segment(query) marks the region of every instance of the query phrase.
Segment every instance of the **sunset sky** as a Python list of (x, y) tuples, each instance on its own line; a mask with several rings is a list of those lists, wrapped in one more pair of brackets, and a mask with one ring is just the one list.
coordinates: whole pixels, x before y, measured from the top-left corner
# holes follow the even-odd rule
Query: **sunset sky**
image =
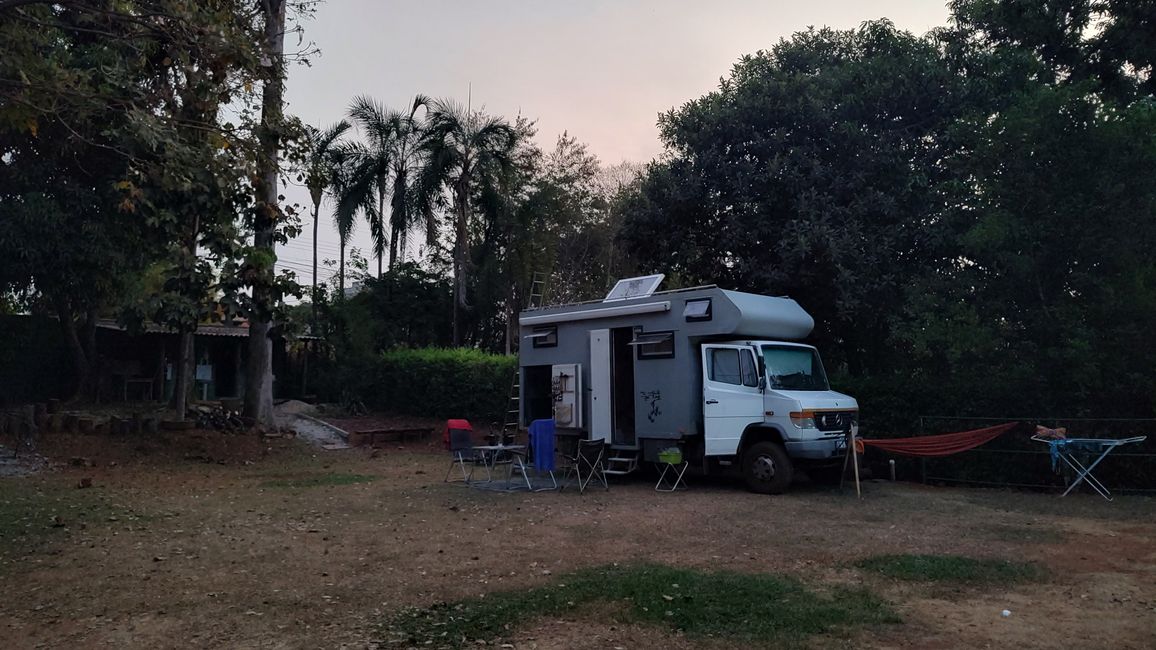
[[(808, 26), (854, 27), (866, 20), (888, 17), (900, 28), (921, 34), (947, 22), (946, 0), (762, 0), (570, 0), (426, 0), (422, 2), (327, 0), (305, 26), (304, 39), (322, 49), (310, 67), (294, 66), (288, 80), (289, 111), (312, 125), (328, 125), (341, 118), (352, 97), (366, 93), (395, 108), (407, 106), (416, 93), (465, 101), (470, 93), (472, 105), (512, 119), (519, 114), (537, 120), (539, 145), (547, 148), (564, 130), (586, 143), (603, 162), (648, 161), (660, 153), (656, 124), (658, 114), (712, 90), (742, 55), (764, 49)], [(305, 220), (306, 233), (280, 250), (280, 267), (295, 270), (301, 281), (308, 283), (311, 254), (311, 222)], [(329, 210), (323, 206), (318, 246), (320, 258), (337, 259), (338, 241)], [(360, 223), (351, 244), (369, 253), (368, 230)], [(308, 195), (302, 188), (289, 187), (286, 197), (308, 207)], [(289, 51), (298, 45), (295, 35), (285, 42)], [(332, 273), (319, 270), (321, 281)]]

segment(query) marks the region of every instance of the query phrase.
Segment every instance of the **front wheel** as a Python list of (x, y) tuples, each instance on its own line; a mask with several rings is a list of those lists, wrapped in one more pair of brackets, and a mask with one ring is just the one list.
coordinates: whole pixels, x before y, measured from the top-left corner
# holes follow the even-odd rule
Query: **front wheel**
[(760, 442), (751, 446), (743, 456), (743, 475), (748, 488), (752, 492), (763, 494), (780, 494), (786, 491), (791, 482), (793, 474), (793, 466), (784, 448), (779, 444), (772, 442)]

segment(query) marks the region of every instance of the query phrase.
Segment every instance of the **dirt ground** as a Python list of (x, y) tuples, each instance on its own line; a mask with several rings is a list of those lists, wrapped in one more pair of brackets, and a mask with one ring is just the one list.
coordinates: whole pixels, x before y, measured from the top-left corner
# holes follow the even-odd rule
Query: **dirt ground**
[[(656, 493), (651, 482), (640, 479), (592, 492), (497, 493), (442, 483), (449, 461), (435, 446), (320, 451), (296, 440), (195, 432), (144, 438), (53, 437), (40, 450), (57, 465), (40, 475), (0, 479), (0, 582), (0, 637), (4, 648), (377, 648), (385, 619), (404, 606), (422, 606), (503, 590), (546, 584), (577, 567), (643, 560), (681, 566), (790, 574), (813, 586), (860, 583), (895, 605), (903, 623), (811, 640), (815, 648), (1156, 648), (1156, 500), (1125, 496), (1110, 504), (1091, 494), (1074, 497), (870, 482), (861, 501), (852, 495), (802, 484), (779, 498), (749, 494), (735, 484), (690, 479), (690, 490), (673, 494)], [(894, 582), (850, 567), (857, 558), (884, 553), (932, 553), (1029, 560), (1047, 567), (1047, 580), (1003, 588), (955, 588)], [(517, 648), (694, 648), (703, 642), (653, 627), (604, 623), (605, 618), (585, 610), (559, 620), (532, 621), (512, 632), (508, 643)]]

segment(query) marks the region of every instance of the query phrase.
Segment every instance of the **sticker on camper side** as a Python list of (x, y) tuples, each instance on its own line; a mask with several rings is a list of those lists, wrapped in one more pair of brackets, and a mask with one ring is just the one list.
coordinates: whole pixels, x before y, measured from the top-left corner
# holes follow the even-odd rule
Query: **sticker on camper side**
[(661, 391), (656, 390), (652, 391), (640, 391), (641, 399), (648, 404), (650, 409), (647, 415), (649, 422), (654, 423), (661, 414), (660, 403), (662, 399)]

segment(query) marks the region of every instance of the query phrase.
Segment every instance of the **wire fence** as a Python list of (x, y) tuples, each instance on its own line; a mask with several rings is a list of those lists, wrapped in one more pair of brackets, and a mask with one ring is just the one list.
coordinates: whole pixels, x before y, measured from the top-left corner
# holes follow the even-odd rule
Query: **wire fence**
[(1091, 438), (1123, 438), (1146, 435), (1148, 440), (1115, 449), (1095, 468), (1095, 474), (1115, 493), (1156, 494), (1156, 419), (1150, 418), (971, 417), (923, 415), (919, 417), (919, 436), (977, 429), (1005, 422), (1021, 423), (1015, 429), (980, 447), (947, 457), (935, 458), (894, 457), (876, 452), (866, 458), (869, 463), (882, 470), (889, 460), (895, 460), (898, 478), (932, 484), (955, 484), (1041, 490), (1064, 490), (1076, 476), (1062, 463), (1054, 469), (1049, 445), (1030, 439), (1037, 424), (1050, 428), (1066, 428), (1068, 437)]

